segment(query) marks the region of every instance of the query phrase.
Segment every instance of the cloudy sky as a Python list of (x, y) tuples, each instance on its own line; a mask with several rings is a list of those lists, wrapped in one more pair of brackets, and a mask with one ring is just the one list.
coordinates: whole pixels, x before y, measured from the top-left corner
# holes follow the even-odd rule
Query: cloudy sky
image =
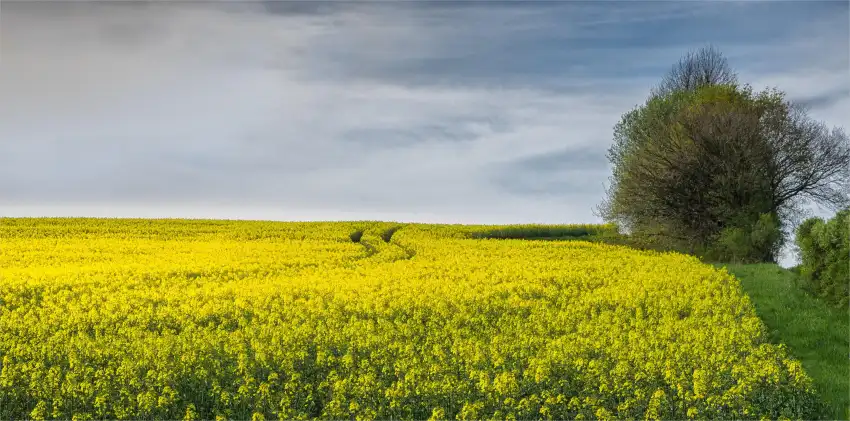
[(848, 2), (801, 1), (509, 2), (453, 1), (309, 2), (211, 1), (1, 1), (0, 18), (0, 215), (168, 216), (261, 219), (365, 219), (497, 223), (526, 222), (596, 222), (592, 209), (601, 199), (610, 169), (604, 156), (618, 117), (643, 101), (652, 85), (687, 51), (711, 43), (721, 49), (744, 81), (756, 87), (776, 86), (810, 105), (810, 114), (826, 123), (850, 128)]

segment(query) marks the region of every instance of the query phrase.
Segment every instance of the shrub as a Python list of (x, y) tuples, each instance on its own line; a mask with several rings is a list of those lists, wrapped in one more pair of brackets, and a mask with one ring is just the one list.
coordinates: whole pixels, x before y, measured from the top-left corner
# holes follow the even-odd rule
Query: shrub
[(796, 243), (800, 251), (801, 263), (799, 267), (800, 272), (807, 284), (809, 290), (819, 296), (839, 305), (847, 306), (849, 302), (848, 280), (850, 275), (850, 223), (850, 208), (841, 211), (828, 221), (818, 218), (807, 219), (796, 231)]
[(756, 222), (748, 227), (733, 226), (723, 229), (715, 242), (708, 246), (704, 254), (705, 259), (713, 261), (721, 261), (735, 263), (775, 262), (778, 253), (783, 243), (782, 228), (776, 217), (771, 214), (761, 214)]

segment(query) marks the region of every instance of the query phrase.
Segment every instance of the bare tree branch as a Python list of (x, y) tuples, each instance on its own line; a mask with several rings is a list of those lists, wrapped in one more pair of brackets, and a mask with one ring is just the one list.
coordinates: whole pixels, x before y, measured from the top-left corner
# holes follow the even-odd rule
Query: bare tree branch
[(653, 89), (652, 96), (663, 96), (676, 91), (691, 91), (704, 86), (737, 83), (737, 74), (733, 72), (726, 59), (720, 52), (711, 45), (709, 45), (694, 52), (690, 52), (671, 68), (668, 74), (663, 78), (661, 83)]

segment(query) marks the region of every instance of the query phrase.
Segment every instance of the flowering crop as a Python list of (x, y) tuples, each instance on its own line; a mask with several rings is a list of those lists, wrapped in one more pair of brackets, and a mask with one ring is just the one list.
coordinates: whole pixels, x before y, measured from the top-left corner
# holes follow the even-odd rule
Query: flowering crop
[(735, 278), (685, 255), (646, 252), (582, 241), (541, 241), (474, 239), (494, 227), (352, 222), (285, 223), (218, 221), (60, 219), (4, 219), (0, 221), (0, 418), (308, 419), (462, 419), (813, 418), (821, 410), (808, 377), (782, 347), (767, 343), (763, 326)]

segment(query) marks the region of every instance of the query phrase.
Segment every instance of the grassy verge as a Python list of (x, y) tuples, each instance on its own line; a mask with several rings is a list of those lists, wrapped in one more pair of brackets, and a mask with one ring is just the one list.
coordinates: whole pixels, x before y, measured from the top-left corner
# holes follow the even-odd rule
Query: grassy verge
[(728, 270), (740, 280), (744, 290), (751, 298), (758, 314), (767, 326), (772, 341), (785, 344), (794, 357), (801, 361), (806, 371), (813, 377), (816, 386), (823, 399), (832, 409), (832, 418), (846, 420), (850, 419), (850, 316), (847, 309), (836, 308), (804, 292), (801, 286), (799, 277), (793, 272), (772, 264), (756, 264), (752, 265), (727, 265)]

